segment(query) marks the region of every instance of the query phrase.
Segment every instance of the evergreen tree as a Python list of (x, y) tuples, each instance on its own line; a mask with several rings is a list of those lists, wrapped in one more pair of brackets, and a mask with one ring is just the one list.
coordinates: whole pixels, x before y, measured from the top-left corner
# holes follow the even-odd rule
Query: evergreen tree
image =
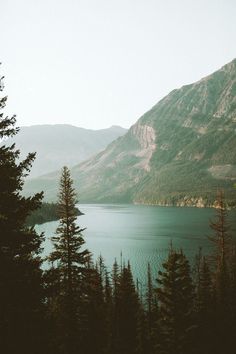
[(120, 278), (118, 294), (118, 302), (117, 307), (119, 315), (118, 322), (118, 327), (119, 339), (117, 351), (120, 354), (129, 354), (136, 353), (137, 345), (138, 325), (139, 303), (138, 295), (137, 294), (134, 283), (130, 265), (128, 262), (128, 266), (123, 266)]
[(112, 277), (113, 293), (114, 301), (115, 305), (117, 305), (118, 299), (118, 295), (120, 280), (120, 273), (118, 264), (116, 258), (113, 265), (112, 273)]
[(148, 323), (146, 314), (145, 309), (140, 300), (139, 302), (139, 307), (137, 313), (137, 333), (135, 346), (136, 350), (135, 353), (140, 354), (152, 354), (153, 352), (152, 348), (150, 344), (150, 339), (148, 331)]
[(84, 281), (85, 281), (87, 289), (84, 293), (84, 299), (82, 303), (82, 311), (85, 321), (82, 322), (82, 326), (83, 336), (81, 343), (80, 350), (83, 354), (89, 354), (96, 353), (101, 354), (105, 353), (107, 336), (106, 319), (106, 309), (104, 295), (104, 287), (103, 287), (101, 274), (98, 266), (97, 266), (90, 269)]
[(60, 219), (59, 225), (56, 231), (56, 235), (52, 238), (54, 246), (54, 250), (49, 257), (49, 261), (56, 262), (56, 271), (55, 275), (60, 277), (60, 291), (58, 295), (59, 309), (59, 316), (61, 317), (62, 347), (65, 352), (70, 354), (78, 351), (78, 335), (77, 331), (78, 327), (79, 311), (79, 304), (82, 302), (83, 294), (82, 288), (86, 273), (86, 266), (90, 259), (90, 252), (86, 249), (81, 249), (85, 242), (81, 233), (85, 229), (81, 229), (76, 223), (77, 215), (75, 205), (77, 201), (75, 189), (73, 187), (73, 181), (71, 178), (69, 168), (63, 167), (60, 183), (58, 206), (58, 212)]
[(206, 257), (202, 257), (201, 264), (200, 263), (199, 282), (197, 288), (196, 301), (196, 305), (198, 314), (202, 317), (207, 317), (207, 314), (210, 309), (211, 306), (213, 301), (212, 286), (212, 282), (210, 269), (206, 259)]
[[(23, 161), (19, 162), (20, 151), (16, 149), (14, 144), (8, 147), (3, 144), (0, 148), (0, 290), (0, 340), (2, 352), (6, 354), (19, 352), (30, 353), (40, 352), (40, 348), (43, 344), (42, 331), (39, 327), (42, 323), (43, 303), (42, 272), (40, 268), (41, 262), (40, 253), (43, 236), (36, 233), (34, 229), (25, 226), (26, 220), (29, 214), (40, 206), (43, 193), (37, 194), (30, 198), (25, 198), (21, 194), (24, 183), (24, 179), (30, 170), (31, 165), (35, 157), (35, 154), (30, 153)], [(19, 130), (15, 127), (16, 117), (9, 118), (0, 113), (0, 139), (4, 141), (6, 138), (14, 136)], [(4, 97), (0, 99), (0, 109), (4, 108), (7, 98)], [(0, 81), (0, 89), (3, 89), (2, 78)]]
[(206, 257), (203, 257), (200, 252), (197, 258), (197, 274), (195, 282), (195, 319), (197, 327), (196, 329), (195, 336), (194, 347), (196, 348), (196, 352), (203, 354), (214, 353), (215, 333), (214, 315), (215, 307), (213, 293), (211, 273)]
[(112, 288), (109, 274), (106, 270), (105, 279), (105, 322), (106, 334), (106, 338), (105, 342), (106, 342), (105, 352), (106, 354), (110, 354), (112, 351), (112, 327), (113, 309), (113, 305), (114, 305), (113, 301), (112, 292)]
[(214, 269), (216, 297), (218, 302), (223, 306), (227, 306), (229, 285), (229, 263), (231, 255), (232, 245), (232, 239), (230, 233), (230, 226), (228, 222), (228, 214), (224, 199), (224, 193), (220, 191), (217, 197), (217, 204), (215, 220), (210, 220), (210, 226), (213, 231), (214, 232), (212, 236), (209, 236), (209, 240), (213, 243), (214, 248), (212, 257)]
[(112, 297), (112, 288), (109, 275), (108, 271), (106, 271), (105, 276), (105, 300), (106, 304), (111, 305), (112, 305), (113, 300)]
[(153, 336), (154, 338), (158, 331), (157, 326), (157, 320), (158, 316), (157, 311), (157, 303), (155, 298), (156, 294), (155, 295), (152, 279), (152, 275), (151, 270), (150, 263), (148, 263), (147, 276), (147, 283), (146, 300), (146, 304), (147, 310), (146, 308), (147, 326), (147, 342), (146, 347), (147, 345), (146, 352), (149, 353), (153, 353), (154, 349)]
[(119, 332), (119, 325), (118, 327), (119, 319), (119, 310), (118, 306), (119, 302), (119, 297), (120, 277), (120, 269), (118, 265), (116, 258), (113, 265), (112, 274), (112, 295), (113, 299), (112, 308), (112, 318), (111, 322), (112, 326), (111, 331), (111, 338), (112, 336), (111, 342), (112, 348), (111, 352), (113, 353), (117, 353), (117, 351), (119, 340), (120, 335)]
[(231, 343), (231, 341), (234, 336), (230, 330), (232, 326), (232, 306), (231, 308), (232, 280), (231, 276), (232, 265), (231, 260), (233, 259), (232, 254), (233, 247), (231, 234), (230, 233), (230, 225), (228, 219), (227, 207), (225, 203), (223, 191), (219, 191), (217, 197), (217, 203), (215, 219), (210, 221), (210, 226), (214, 233), (209, 238), (213, 245), (213, 254), (211, 257), (211, 265), (213, 277), (213, 288), (215, 304), (214, 313), (214, 334), (215, 338), (214, 345), (214, 353), (223, 353), (221, 352), (233, 353)]
[(182, 252), (177, 252), (171, 248), (167, 260), (163, 265), (163, 270), (159, 272), (158, 282), (159, 286), (157, 292), (159, 304), (160, 318), (160, 325), (161, 333), (157, 334), (157, 340), (156, 349), (158, 353), (175, 354), (179, 354), (190, 353), (189, 347), (191, 335), (193, 300), (193, 291), (192, 280), (190, 274), (190, 269), (188, 261)]

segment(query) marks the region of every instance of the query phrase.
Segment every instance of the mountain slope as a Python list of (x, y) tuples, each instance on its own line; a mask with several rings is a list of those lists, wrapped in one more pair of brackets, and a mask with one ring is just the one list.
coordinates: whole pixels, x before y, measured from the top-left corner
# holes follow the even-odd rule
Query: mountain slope
[(34, 163), (29, 177), (36, 177), (59, 169), (65, 165), (72, 166), (88, 158), (102, 150), (111, 142), (122, 135), (128, 130), (117, 126), (113, 126), (107, 129), (97, 130), (90, 130), (68, 125), (56, 124), (58, 125), (38, 125), (27, 127), (21, 127), (20, 132), (13, 138), (9, 139), (5, 143), (9, 145), (15, 142), (18, 149), (20, 149), (22, 158), (26, 156), (28, 152), (37, 152), (37, 158)]
[[(214, 73), (195, 83), (173, 91), (158, 103), (138, 120), (125, 135), (119, 138), (108, 146), (105, 150), (88, 160), (72, 168), (72, 175), (79, 189), (81, 201), (98, 202), (130, 202), (172, 205), (195, 205), (199, 206), (210, 205), (214, 202), (217, 189), (224, 188), (229, 204), (235, 203), (236, 197), (236, 191), (232, 188), (236, 180), (236, 59)], [(53, 199), (55, 195), (55, 182), (58, 172), (27, 183), (27, 193), (44, 188), (48, 199)]]

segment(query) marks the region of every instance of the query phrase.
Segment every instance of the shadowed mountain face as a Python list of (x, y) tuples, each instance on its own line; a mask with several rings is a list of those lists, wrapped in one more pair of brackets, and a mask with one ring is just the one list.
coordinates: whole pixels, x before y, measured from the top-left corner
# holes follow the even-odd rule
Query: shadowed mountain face
[(30, 152), (37, 152), (36, 159), (31, 170), (30, 177), (35, 177), (60, 169), (65, 165), (72, 166), (83, 161), (102, 150), (111, 142), (122, 135), (128, 130), (117, 126), (113, 126), (107, 129), (99, 130), (90, 130), (68, 125), (61, 125), (38, 125), (27, 127), (21, 127), (19, 132), (14, 138), (9, 139), (5, 142), (8, 146), (14, 142), (16, 143), (16, 147), (20, 149), (22, 159)]
[[(132, 126), (126, 134), (110, 144), (104, 151), (72, 168), (72, 174), (79, 191), (80, 201), (93, 202), (126, 202), (147, 203), (165, 205), (194, 205), (199, 206), (212, 205), (218, 188), (223, 188), (229, 203), (233, 204), (236, 199), (236, 190), (232, 187), (236, 180), (236, 59), (213, 74), (195, 83), (173, 91), (158, 103)], [(51, 200), (55, 198), (57, 188), (55, 182), (58, 178), (58, 172), (28, 182), (26, 186), (26, 193), (44, 190), (47, 199)]]

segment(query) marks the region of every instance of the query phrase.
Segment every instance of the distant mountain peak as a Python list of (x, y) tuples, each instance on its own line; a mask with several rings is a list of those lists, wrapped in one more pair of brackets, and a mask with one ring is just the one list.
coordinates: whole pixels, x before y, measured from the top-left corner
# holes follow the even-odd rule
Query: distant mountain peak
[(68, 124), (43, 124), (39, 125), (25, 126), (20, 128), (20, 132), (13, 138), (8, 139), (5, 143), (9, 145), (15, 142), (17, 147), (21, 152), (21, 157), (23, 158), (30, 152), (36, 152), (36, 159), (33, 164), (30, 177), (36, 177), (59, 169), (65, 165), (72, 166), (88, 158), (102, 150), (109, 144), (118, 137), (123, 135), (126, 131), (124, 128), (116, 129), (106, 128), (108, 129), (92, 130), (78, 127)]
[[(164, 205), (183, 205), (205, 206), (214, 204), (217, 189), (224, 189), (229, 204), (235, 204), (236, 198), (236, 190), (232, 187), (236, 180), (236, 58), (214, 73), (192, 84), (184, 86), (171, 92), (147, 112), (121, 137), (113, 142), (103, 151), (84, 162), (72, 168), (72, 175), (79, 189), (81, 201), (92, 202), (128, 202)], [(45, 191), (48, 199), (53, 199), (55, 195), (55, 180), (59, 177), (56, 172), (47, 179), (47, 175), (33, 183)], [(27, 186), (28, 190), (32, 190), (32, 184)]]

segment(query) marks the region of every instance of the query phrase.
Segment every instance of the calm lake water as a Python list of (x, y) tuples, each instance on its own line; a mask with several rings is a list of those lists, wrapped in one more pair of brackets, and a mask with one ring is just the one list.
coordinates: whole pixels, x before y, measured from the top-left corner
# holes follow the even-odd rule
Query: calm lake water
[[(82, 204), (78, 206), (85, 215), (79, 216), (77, 220), (79, 226), (88, 228), (83, 232), (87, 247), (93, 254), (95, 259), (101, 254), (105, 260), (106, 264), (110, 269), (116, 257), (118, 263), (130, 260), (134, 276), (144, 283), (146, 279), (147, 262), (151, 263), (154, 278), (156, 277), (157, 271), (167, 254), (170, 241), (175, 248), (182, 248), (191, 260), (201, 246), (205, 254), (209, 253), (212, 247), (207, 238), (212, 232), (209, 226), (209, 220), (215, 216), (215, 209), (209, 209), (166, 207), (134, 205), (100, 204)], [(52, 245), (50, 239), (56, 229), (58, 222), (51, 222), (40, 225), (36, 225), (36, 229), (41, 232), (45, 232), (46, 239), (45, 244), (45, 254), (47, 254), (52, 250)], [(234, 211), (229, 214), (234, 230), (236, 226), (236, 212)]]

